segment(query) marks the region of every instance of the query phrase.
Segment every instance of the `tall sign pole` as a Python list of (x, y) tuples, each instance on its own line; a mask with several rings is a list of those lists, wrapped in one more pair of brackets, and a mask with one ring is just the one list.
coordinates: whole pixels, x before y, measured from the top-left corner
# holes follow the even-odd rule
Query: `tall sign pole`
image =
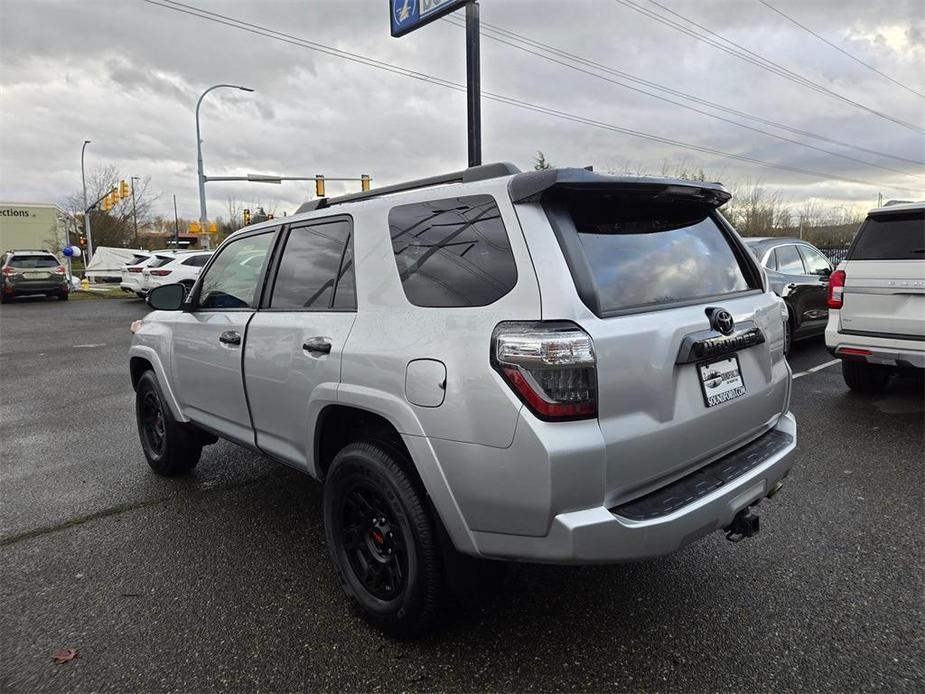
[(479, 9), (478, 2), (473, 1), (466, 5), (466, 54), (467, 76), (467, 111), (468, 133), (468, 163), (469, 167), (481, 165), (482, 161), (481, 148), (480, 85), (480, 42)]
[(465, 6), (466, 16), (467, 111), (468, 137), (468, 166), (476, 166), (482, 164), (481, 147), (480, 94), (479, 5), (475, 0), (389, 0), (391, 35), (398, 38)]

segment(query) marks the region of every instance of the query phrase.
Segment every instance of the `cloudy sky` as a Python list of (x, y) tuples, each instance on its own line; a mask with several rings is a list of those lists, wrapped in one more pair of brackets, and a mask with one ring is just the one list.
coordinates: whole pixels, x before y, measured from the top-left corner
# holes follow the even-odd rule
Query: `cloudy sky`
[[(112, 162), (124, 176), (150, 176), (165, 215), (176, 193), (182, 216), (198, 217), (193, 106), (203, 89), (220, 81), (248, 85), (254, 94), (222, 89), (208, 95), (201, 113), (206, 173), (353, 176), (369, 173), (377, 185), (462, 168), (466, 163), (465, 94), (406, 75), (411, 72), (458, 84), (465, 81), (464, 32), (448, 21), (439, 21), (399, 40), (389, 36), (387, 0), (184, 0), (185, 5), (158, 0), (93, 1), (0, 0), (0, 197), (5, 201), (58, 201), (80, 189), (80, 144), (89, 138), (88, 168)], [(659, 172), (663, 165), (700, 167), (727, 182), (761, 181), (794, 200), (815, 197), (831, 205), (871, 205), (882, 192), (885, 198), (925, 198), (925, 6), (918, 0), (877, 3), (866, 0), (768, 0), (771, 5), (897, 82), (890, 81), (798, 27), (756, 0), (491, 0), (482, 0), (482, 89), (539, 108), (546, 113), (488, 100), (483, 102), (483, 160), (509, 160), (526, 169), (538, 149), (555, 165), (594, 165), (597, 170)], [(223, 213), (229, 195), (249, 204), (259, 201), (290, 212), (311, 195), (308, 184), (209, 183), (207, 189), (211, 217)], [(591, 62), (578, 63), (560, 53), (556, 59), (580, 70), (526, 52), (520, 38), (505, 38), (519, 48), (491, 39), (494, 26)], [(704, 35), (684, 17), (715, 33), (708, 40), (727, 47), (724, 37), (752, 52), (750, 63), (655, 20), (651, 13)], [(399, 75), (307, 48), (305, 41), (399, 67)], [(256, 25), (286, 42), (192, 15), (204, 11)], [(613, 83), (631, 84), (678, 103), (672, 104)], [(684, 108), (681, 104), (745, 125), (751, 130)], [(721, 156), (720, 152), (785, 168)], [(613, 70), (650, 83), (629, 82)], [(330, 183), (328, 194), (347, 189)], [(773, 60), (770, 71), (754, 64)], [(633, 136), (630, 129), (661, 140)]]

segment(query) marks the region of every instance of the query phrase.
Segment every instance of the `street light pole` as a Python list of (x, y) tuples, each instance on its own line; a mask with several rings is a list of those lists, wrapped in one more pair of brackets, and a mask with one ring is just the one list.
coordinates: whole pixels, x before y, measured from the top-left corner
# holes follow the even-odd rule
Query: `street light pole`
[(202, 150), (201, 146), (202, 142), (201, 136), (199, 115), (200, 107), (204, 97), (210, 92), (216, 89), (223, 88), (230, 88), (253, 93), (254, 89), (238, 85), (226, 84), (216, 84), (205, 90), (200, 96), (197, 102), (195, 112), (196, 129), (197, 151), (197, 161), (198, 183), (200, 202), (200, 228), (202, 234), (207, 234), (207, 215), (205, 189), (206, 178), (203, 168)]
[(133, 214), (134, 236), (134, 242), (137, 247), (138, 245), (138, 232), (137, 217), (135, 196), (134, 189), (134, 184), (135, 180), (140, 180), (140, 177), (132, 176), (131, 179), (131, 188), (132, 206)]
[(87, 251), (84, 262), (86, 268), (93, 253), (93, 249), (88, 204), (84, 164), (85, 152), (86, 147), (92, 141), (84, 140), (81, 152), (81, 169), (83, 190), (84, 210), (84, 225), (87, 242)]

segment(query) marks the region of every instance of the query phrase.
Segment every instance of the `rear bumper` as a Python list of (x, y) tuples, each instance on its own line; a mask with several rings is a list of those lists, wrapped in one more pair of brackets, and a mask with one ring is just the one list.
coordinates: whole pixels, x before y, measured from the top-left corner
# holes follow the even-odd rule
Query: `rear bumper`
[(38, 281), (23, 281), (12, 283), (7, 282), (3, 284), (3, 293), (9, 295), (29, 295), (34, 294), (67, 293), (69, 290), (69, 286), (66, 280), (64, 281), (57, 280), (49, 281), (40, 280)]
[[(686, 478), (650, 495), (651, 505), (639, 500), (610, 509), (603, 506), (557, 514), (546, 537), (490, 533), (476, 531), (472, 534), (479, 553), (488, 557), (563, 564), (606, 563), (636, 560), (669, 554), (714, 531), (728, 527), (737, 513), (767, 496), (790, 470), (796, 445), (796, 421), (788, 412), (781, 417), (772, 431), (778, 444), (767, 446), (766, 435), (721, 460), (690, 476), (709, 475), (713, 481)], [(710, 491), (700, 493), (704, 483), (710, 485)]]
[(826, 330), (826, 347), (831, 354), (839, 359), (864, 362), (872, 364), (899, 367), (925, 369), (925, 340), (888, 337), (865, 336), (845, 334), (830, 327)]

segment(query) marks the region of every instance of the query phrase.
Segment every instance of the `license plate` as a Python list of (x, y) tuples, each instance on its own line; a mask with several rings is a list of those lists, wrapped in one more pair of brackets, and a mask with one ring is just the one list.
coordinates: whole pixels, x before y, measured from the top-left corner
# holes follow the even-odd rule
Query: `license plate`
[(43, 279), (47, 277), (47, 273), (43, 272), (24, 272), (23, 274), (24, 278), (29, 279)]
[(739, 362), (736, 355), (728, 358), (698, 365), (699, 374), (705, 403), (708, 408), (742, 397), (747, 393), (741, 374)]

